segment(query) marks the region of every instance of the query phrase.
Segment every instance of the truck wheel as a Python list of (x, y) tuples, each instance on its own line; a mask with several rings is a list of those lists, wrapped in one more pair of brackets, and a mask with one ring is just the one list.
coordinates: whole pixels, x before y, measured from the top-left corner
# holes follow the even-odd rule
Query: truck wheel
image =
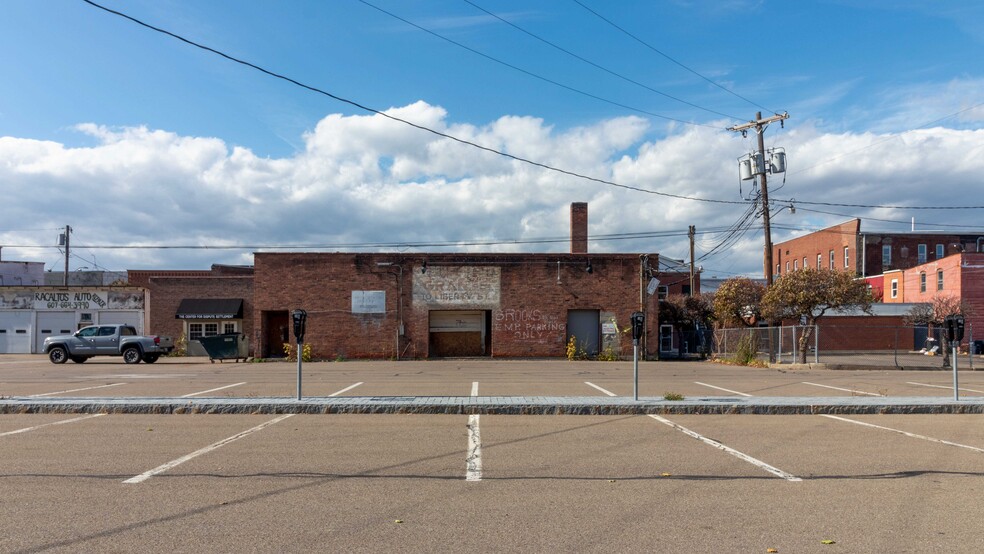
[(123, 359), (126, 364), (136, 364), (140, 362), (142, 357), (139, 348), (135, 347), (127, 347), (123, 352)]
[(49, 351), (48, 355), (51, 362), (57, 364), (61, 364), (65, 363), (68, 359), (68, 353), (64, 346), (55, 346)]
[(88, 360), (88, 356), (70, 356), (70, 359), (75, 363), (80, 364), (85, 362)]
[(160, 358), (159, 354), (146, 354), (143, 358), (143, 362), (150, 364), (155, 363)]

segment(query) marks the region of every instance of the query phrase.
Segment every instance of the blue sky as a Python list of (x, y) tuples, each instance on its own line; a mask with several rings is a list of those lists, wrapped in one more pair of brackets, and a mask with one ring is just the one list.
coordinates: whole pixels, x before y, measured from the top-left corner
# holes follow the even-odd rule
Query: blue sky
[[(487, 242), (457, 249), (566, 251), (566, 243), (528, 244), (523, 241), (566, 235), (569, 202), (588, 201), (592, 235), (653, 233), (646, 239), (594, 241), (591, 251), (648, 252), (687, 257), (686, 229), (696, 224), (702, 265), (713, 276), (761, 273), (761, 219), (733, 244), (724, 243), (749, 198), (749, 183), (738, 183), (736, 159), (754, 148), (754, 141), (724, 129), (761, 113), (789, 111), (785, 127), (769, 126), (765, 143), (787, 149), (790, 171), (773, 179), (774, 211), (796, 199), (797, 213), (777, 212), (775, 241), (856, 216), (866, 219), (861, 228), (905, 230), (914, 216), (922, 229), (953, 225), (984, 228), (980, 210), (930, 211), (809, 205), (809, 201), (880, 206), (982, 205), (984, 165), (984, 6), (977, 2), (800, 2), (732, 1), (613, 2), (560, 0), (542, 2), (343, 0), (328, 2), (275, 1), (102, 1), (102, 5), (345, 99), (518, 156), (605, 180), (677, 196), (734, 201), (723, 205), (636, 192), (537, 169), (443, 140), (226, 60), (76, 0), (5, 0), (0, 24), (0, 180), (0, 243), (4, 260), (44, 261), (59, 269), (54, 228), (72, 224), (77, 245), (322, 245), (329, 249), (448, 251), (439, 242)], [(211, 263), (251, 263), (250, 249), (95, 249), (80, 249), (71, 266), (117, 269), (208, 267)], [(643, 42), (625, 34), (587, 9), (593, 10)]]

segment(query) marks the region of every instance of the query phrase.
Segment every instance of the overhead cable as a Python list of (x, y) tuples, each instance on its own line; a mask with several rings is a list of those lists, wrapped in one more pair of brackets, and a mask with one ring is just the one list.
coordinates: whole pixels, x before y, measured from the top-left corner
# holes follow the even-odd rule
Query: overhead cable
[(578, 0), (571, 0), (587, 11), (621, 32), (638, 42), (647, 48), (689, 72), (699, 77), (714, 86), (764, 111), (777, 114), (782, 112), (768, 109), (720, 84), (696, 71), (665, 53), (633, 34), (584, 4)]
[(649, 86), (585, 58), (514, 23), (482, 7), (470, 0), (462, 0), (466, 3), (529, 36), (593, 67), (625, 81), (664, 97), (700, 110), (732, 119), (741, 122), (742, 118), (727, 114), (692, 103)]

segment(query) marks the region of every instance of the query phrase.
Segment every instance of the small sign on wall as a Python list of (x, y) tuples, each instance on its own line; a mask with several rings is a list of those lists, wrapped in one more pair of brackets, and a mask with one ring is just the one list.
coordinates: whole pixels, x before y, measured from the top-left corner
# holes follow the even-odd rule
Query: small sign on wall
[(385, 301), (385, 291), (352, 291), (352, 313), (357, 314), (386, 314)]

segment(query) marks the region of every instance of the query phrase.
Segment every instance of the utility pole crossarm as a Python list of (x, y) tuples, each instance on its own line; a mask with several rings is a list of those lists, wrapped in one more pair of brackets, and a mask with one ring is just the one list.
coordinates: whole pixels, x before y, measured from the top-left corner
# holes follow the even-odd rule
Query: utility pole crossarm
[(789, 118), (788, 111), (781, 114), (776, 114), (767, 118), (762, 118), (742, 124), (736, 125), (728, 129), (737, 132), (744, 131), (751, 128), (758, 128), (771, 123), (784, 120)]

